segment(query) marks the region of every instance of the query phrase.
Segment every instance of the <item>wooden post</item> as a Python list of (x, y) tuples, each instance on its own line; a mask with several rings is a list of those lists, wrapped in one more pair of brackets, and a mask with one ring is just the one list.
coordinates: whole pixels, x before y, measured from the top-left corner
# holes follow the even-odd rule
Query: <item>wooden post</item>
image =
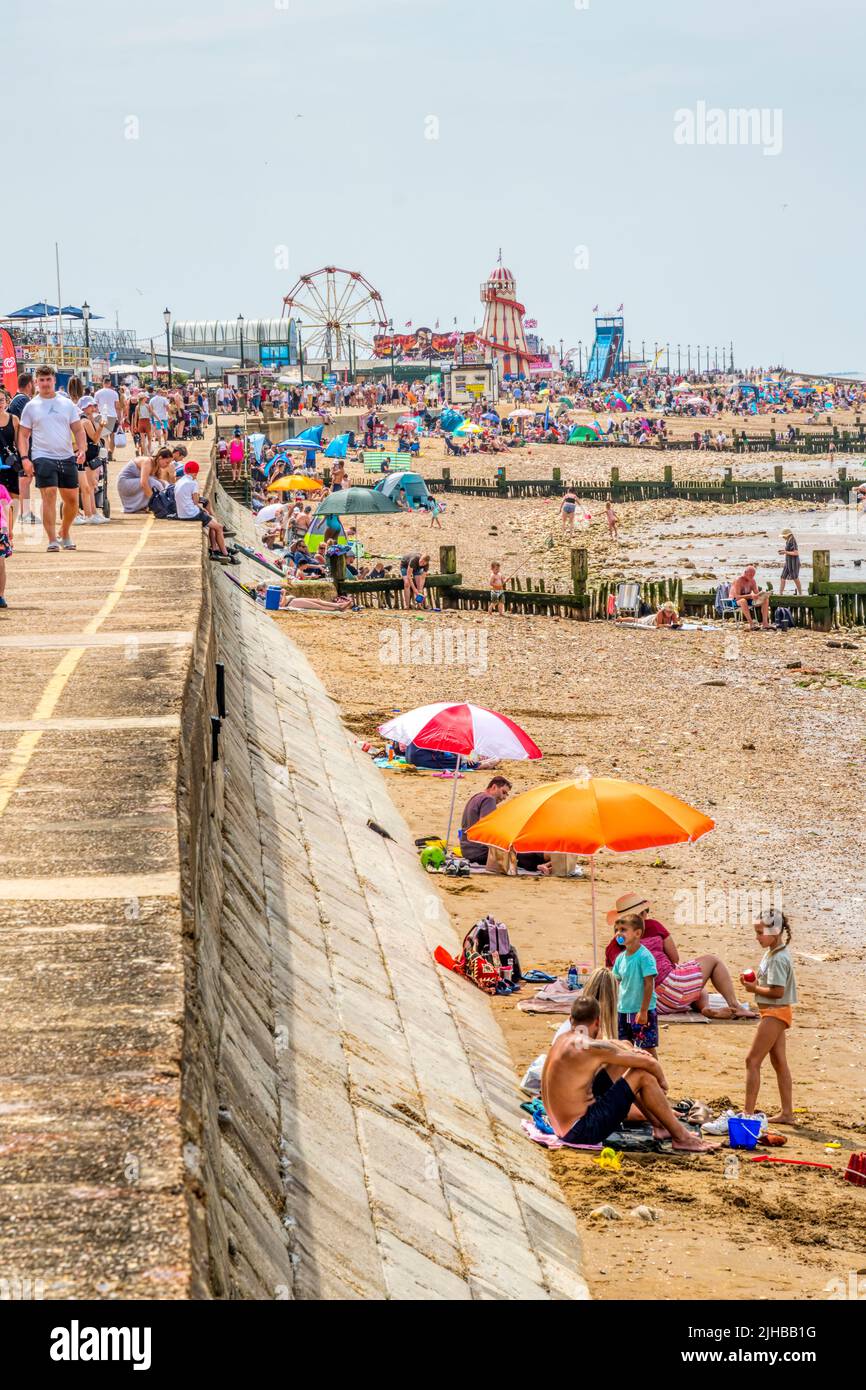
[(554, 484), (558, 485), (561, 481), (561, 467), (553, 467), (552, 471), (553, 479)]
[(829, 583), (830, 579), (830, 552), (826, 550), (813, 550), (813, 586), (822, 583)]
[[(825, 550), (815, 550), (812, 555), (813, 561), (813, 578), (810, 587), (813, 594), (817, 593), (817, 585), (830, 582), (830, 552)], [(832, 628), (833, 616), (833, 595), (826, 595), (827, 605), (826, 609), (812, 609), (813, 626), (817, 631), (828, 631)]]
[(776, 495), (782, 495), (784, 488), (784, 470), (783, 465), (774, 465), (774, 479)]
[[(440, 574), (445, 575), (453, 575), (457, 573), (456, 547), (452, 545), (441, 545), (439, 549), (440, 563)], [(444, 609), (450, 609), (456, 607), (457, 601), (453, 594), (450, 586), (439, 589), (439, 606)]]
[(498, 466), (496, 472), (496, 481), (498, 490), (504, 495), (507, 489), (506, 470), (504, 466)]
[(451, 471), (450, 466), (443, 466), (442, 471), (442, 478), (446, 486), (450, 485), (451, 477)]
[(673, 469), (672, 465), (665, 465), (663, 470), (665, 491), (672, 489), (673, 481)]
[(339, 596), (342, 592), (342, 587), (346, 579), (346, 559), (345, 555), (333, 555), (328, 557), (328, 562), (331, 575), (336, 591)]
[(586, 619), (589, 600), (587, 593), (588, 569), (588, 550), (583, 547), (572, 547), (570, 553), (570, 559), (572, 586), (574, 595), (582, 600), (580, 617)]

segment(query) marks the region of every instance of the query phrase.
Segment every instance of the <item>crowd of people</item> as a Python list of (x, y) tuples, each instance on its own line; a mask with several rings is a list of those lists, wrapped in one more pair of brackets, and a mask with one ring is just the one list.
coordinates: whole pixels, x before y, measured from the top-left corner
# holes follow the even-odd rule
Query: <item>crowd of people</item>
[[(173, 388), (114, 385), (110, 377), (103, 378), (100, 388), (90, 391), (79, 377), (71, 375), (61, 391), (53, 367), (43, 366), (17, 376), (18, 391), (11, 397), (0, 389), (0, 607), (6, 608), (6, 563), (13, 553), (16, 525), (40, 524), (33, 508), (37, 494), (48, 553), (76, 551), (73, 526), (108, 523), (106, 472), (118, 447), (125, 447), (131, 435), (138, 454), (123, 467), (116, 480), (124, 512), (151, 511), (170, 520), (196, 520), (206, 529), (211, 555), (232, 564), (223, 530), (197, 491), (198, 464), (188, 458), (184, 438), (201, 438), (209, 413), (207, 394), (196, 385)], [(159, 511), (153, 500), (159, 494), (168, 502)]]

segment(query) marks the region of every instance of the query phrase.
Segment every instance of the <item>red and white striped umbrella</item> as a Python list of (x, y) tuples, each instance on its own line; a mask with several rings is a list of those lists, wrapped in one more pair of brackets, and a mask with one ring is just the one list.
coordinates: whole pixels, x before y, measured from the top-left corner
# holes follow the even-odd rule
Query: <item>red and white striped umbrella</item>
[(379, 727), (379, 732), (392, 741), (455, 754), (464, 757), (474, 753), (481, 757), (509, 760), (542, 758), (541, 750), (517, 724), (506, 716), (468, 703), (441, 702), (423, 706), (402, 714)]
[(441, 702), (420, 707), (402, 714), (379, 727), (379, 732), (392, 741), (406, 745), (412, 743), (431, 750), (456, 754), (457, 758), (446, 835), (446, 845), (450, 839), (461, 759), (473, 753), (483, 758), (514, 760), (538, 759), (542, 757), (541, 750), (517, 724), (506, 716), (471, 704)]

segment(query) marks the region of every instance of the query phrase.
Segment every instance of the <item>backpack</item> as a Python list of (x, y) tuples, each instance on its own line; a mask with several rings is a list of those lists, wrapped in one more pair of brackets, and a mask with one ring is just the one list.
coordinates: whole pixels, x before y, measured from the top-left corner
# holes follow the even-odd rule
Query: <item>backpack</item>
[(775, 626), (781, 630), (787, 630), (793, 626), (793, 616), (789, 607), (781, 606), (776, 608), (773, 617), (773, 622)]
[(148, 508), (157, 519), (177, 519), (174, 485), (169, 484), (162, 489), (153, 491), (148, 501)]
[(507, 927), (489, 915), (475, 924), (466, 935), (458, 965), (463, 974), (485, 992), (495, 994), (502, 983), (517, 983), (521, 975), (521, 969), (517, 953), (511, 944)]

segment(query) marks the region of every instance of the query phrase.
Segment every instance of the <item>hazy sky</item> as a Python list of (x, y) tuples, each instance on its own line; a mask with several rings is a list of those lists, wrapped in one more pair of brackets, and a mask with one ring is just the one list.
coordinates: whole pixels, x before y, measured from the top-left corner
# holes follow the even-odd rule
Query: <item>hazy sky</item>
[[(300, 274), (328, 263), (360, 270), (377, 286), (396, 325), (482, 321), (478, 291), (500, 248), (542, 336), (571, 346), (592, 336), (592, 307), (624, 308), (630, 341), (733, 344), (740, 364), (780, 362), (801, 370), (863, 370), (861, 264), (864, 239), (862, 60), (866, 27), (862, 0), (829, 0), (818, 7), (791, 0), (729, 0), (722, 6), (688, 0), (589, 0), (585, 9), (568, 0), (222, 0), (150, 0), (145, 7), (48, 0), (38, 7), (17, 6), (4, 24), (7, 193), (2, 245), (2, 312), (43, 296), (55, 300), (54, 241), (60, 241), (64, 302), (82, 302), (144, 335), (160, 333), (166, 303), (177, 318), (279, 316), (282, 297)], [(699, 143), (720, 133), (710, 109), (764, 108), (764, 144)], [(274, 264), (285, 245), (289, 269)]]

